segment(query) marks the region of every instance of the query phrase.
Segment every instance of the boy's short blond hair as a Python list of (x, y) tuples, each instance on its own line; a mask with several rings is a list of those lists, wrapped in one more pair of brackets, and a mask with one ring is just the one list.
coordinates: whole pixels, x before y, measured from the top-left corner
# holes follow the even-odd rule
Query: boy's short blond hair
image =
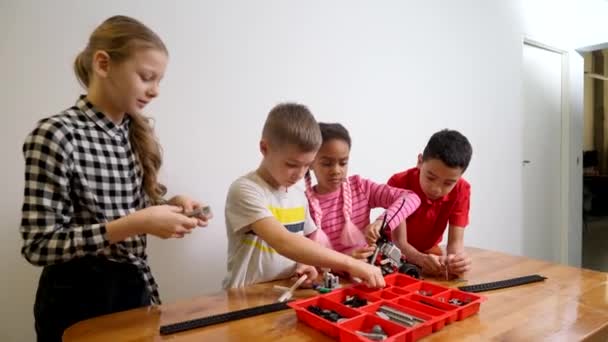
[(295, 103), (282, 103), (275, 106), (269, 113), (263, 128), (262, 138), (267, 140), (269, 144), (280, 147), (287, 145), (292, 145), (296, 146), (303, 152), (309, 152), (318, 150), (321, 146), (322, 140), (321, 132), (318, 123), (310, 111), (306, 106)]

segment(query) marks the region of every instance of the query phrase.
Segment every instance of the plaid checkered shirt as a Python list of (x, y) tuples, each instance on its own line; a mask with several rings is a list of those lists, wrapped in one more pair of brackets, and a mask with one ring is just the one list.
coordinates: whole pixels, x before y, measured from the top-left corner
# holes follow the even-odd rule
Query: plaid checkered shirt
[(23, 146), (25, 162), (25, 185), (20, 232), (23, 239), (22, 254), (32, 265), (43, 266), (60, 263), (88, 255), (103, 257), (116, 262), (126, 262), (137, 266), (145, 281), (154, 303), (160, 304), (158, 288), (147, 262), (146, 247), (146, 235), (136, 235), (110, 245), (106, 232), (106, 223), (132, 213), (149, 205), (149, 200), (142, 187), (142, 170), (129, 141), (130, 118), (126, 115), (121, 125), (116, 125), (95, 108), (82, 95), (76, 105), (54, 116), (41, 120), (36, 127), (27, 137)]

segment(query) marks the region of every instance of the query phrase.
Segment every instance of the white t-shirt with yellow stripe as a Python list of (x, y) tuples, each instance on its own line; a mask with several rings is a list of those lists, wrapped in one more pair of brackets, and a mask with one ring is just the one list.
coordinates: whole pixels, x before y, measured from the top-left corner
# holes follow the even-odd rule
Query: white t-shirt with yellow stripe
[(223, 282), (223, 288), (241, 287), (252, 284), (291, 277), (295, 271), (296, 262), (281, 255), (251, 230), (251, 224), (266, 217), (273, 217), (283, 224), (287, 230), (295, 234), (308, 235), (316, 229), (308, 211), (308, 204), (302, 189), (296, 186), (290, 188), (286, 191), (273, 188), (253, 171), (233, 182), (229, 190), (226, 201), (225, 214), (228, 243), (227, 275)]

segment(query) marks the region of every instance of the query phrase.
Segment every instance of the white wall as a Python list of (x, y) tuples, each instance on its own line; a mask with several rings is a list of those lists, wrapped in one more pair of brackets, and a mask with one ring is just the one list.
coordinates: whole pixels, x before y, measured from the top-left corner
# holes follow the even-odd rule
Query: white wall
[(3, 286), (0, 292), (0, 340), (26, 341), (33, 339), (32, 307), (39, 270), (25, 263), (19, 254), (20, 240), (18, 230), (23, 181), (23, 162), (20, 150), (24, 137), (38, 119), (70, 106), (80, 92), (71, 71), (71, 61), (96, 25), (111, 14), (134, 15), (157, 31), (165, 40), (172, 56), (160, 97), (148, 110), (157, 120), (157, 130), (164, 148), (165, 164), (162, 174), (172, 193), (187, 193), (210, 203), (217, 217), (211, 225), (178, 242), (150, 239), (149, 251), (152, 267), (166, 302), (219, 289), (225, 266), (225, 239), (223, 210), (226, 188), (235, 177), (255, 167), (259, 161), (257, 142), (266, 112), (279, 101), (294, 100), (307, 104), (321, 121), (340, 121), (349, 128), (354, 140), (351, 171), (382, 182), (393, 173), (414, 165), (416, 156), (432, 133), (447, 126), (464, 132), (474, 145), (474, 158), (466, 176), (473, 186), (471, 224), (466, 233), (466, 244), (520, 254), (525, 233), (521, 231), (521, 47), (524, 9), (515, 2), (463, 1), (385, 2), (323, 1), (195, 1), (167, 2), (125, 1), (85, 2), (76, 1), (46, 2), (0, 0), (0, 76), (0, 106), (7, 123), (0, 128), (0, 149), (4, 158), (0, 215), (5, 228), (0, 231)]
[(568, 51), (570, 59), (569, 72), (569, 93), (570, 111), (569, 134), (570, 144), (568, 153), (569, 177), (569, 187), (566, 194), (570, 199), (568, 230), (567, 260), (569, 265), (581, 266), (582, 251), (582, 159), (584, 124), (583, 98), (584, 82), (584, 58), (575, 49), (601, 44), (608, 42), (608, 27), (597, 23), (603, 23), (608, 15), (608, 2), (601, 0), (571, 1), (567, 0), (521, 0), (520, 5), (520, 12), (522, 16), (522, 30), (526, 36), (548, 45)]

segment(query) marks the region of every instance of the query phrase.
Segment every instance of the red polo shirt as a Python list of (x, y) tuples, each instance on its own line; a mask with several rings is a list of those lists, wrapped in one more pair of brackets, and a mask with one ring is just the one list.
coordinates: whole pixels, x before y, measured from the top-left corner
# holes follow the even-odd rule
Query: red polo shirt
[(420, 252), (424, 252), (441, 242), (443, 234), (448, 224), (463, 227), (467, 226), (469, 222), (469, 218), (470, 186), (468, 182), (460, 178), (452, 191), (445, 196), (436, 200), (432, 201), (427, 198), (420, 186), (420, 170), (417, 168), (413, 168), (406, 171), (395, 174), (388, 180), (388, 185), (395, 187), (412, 190), (421, 198), (421, 206), (412, 214), (406, 219), (407, 229), (407, 241)]

